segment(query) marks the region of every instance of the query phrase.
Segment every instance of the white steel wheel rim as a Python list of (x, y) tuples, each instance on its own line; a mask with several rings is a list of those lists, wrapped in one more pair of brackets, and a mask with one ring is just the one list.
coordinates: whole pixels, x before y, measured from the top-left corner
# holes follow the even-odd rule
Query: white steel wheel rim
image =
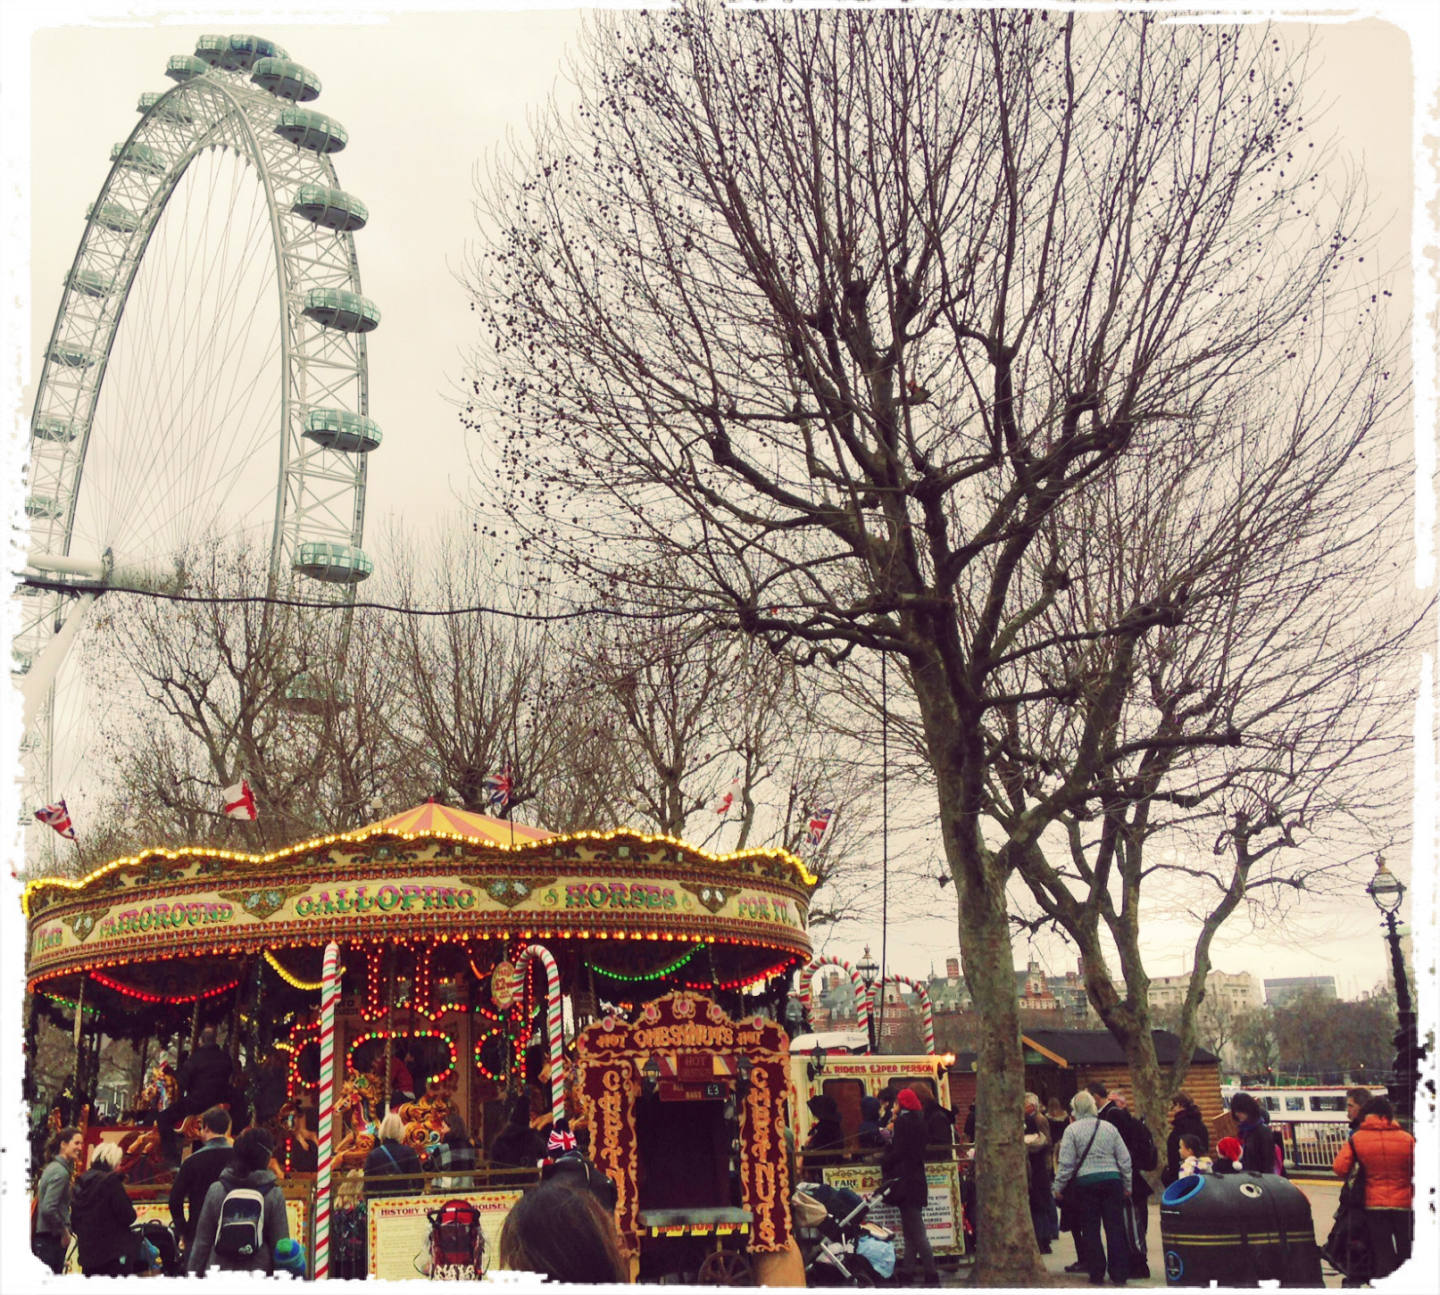
[[(214, 68), (182, 82), (150, 104), (117, 155), (89, 213), (45, 353), (33, 412), (27, 497), (31, 555), (99, 558), (108, 547), (119, 559), (164, 565), (187, 542), (241, 528), (268, 547), (271, 591), (286, 588), (302, 544), (358, 550), (363, 539), (366, 457), (305, 438), (309, 411), (327, 409), (369, 415), (365, 333), (328, 327), (304, 312), (314, 292), (361, 294), (354, 233), (329, 229), (290, 209), (303, 186), (338, 189), (332, 158), (281, 137), (274, 128), (291, 105), (249, 82), (247, 71)], [(56, 782), (54, 731), (57, 704), (53, 689), (45, 714), (22, 741), (25, 822), (42, 802), (65, 793)], [(15, 645), (16, 668), (24, 671), (74, 606), (65, 594), (24, 590)], [(355, 587), (306, 581), (306, 594), (349, 603)], [(258, 345), (265, 361), (247, 370), (238, 360), (244, 348)], [(142, 354), (169, 367), (157, 376), (132, 360)], [(205, 242), (219, 230), (223, 252), (212, 257)], [(231, 415), (260, 405), (266, 412), (247, 421)], [(217, 303), (228, 299), (232, 307), (226, 332)]]

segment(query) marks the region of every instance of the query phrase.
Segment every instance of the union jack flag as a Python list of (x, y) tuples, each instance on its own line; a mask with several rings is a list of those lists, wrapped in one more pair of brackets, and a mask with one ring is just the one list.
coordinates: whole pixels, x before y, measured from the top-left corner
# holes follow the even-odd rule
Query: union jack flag
[(514, 794), (514, 779), (512, 767), (508, 762), (499, 774), (486, 777), (483, 784), (488, 794), (490, 806), (502, 811), (510, 805)]
[(50, 826), (61, 836), (66, 839), (75, 840), (76, 836), (64, 799), (35, 811), (35, 818), (40, 822)]
[(547, 1143), (547, 1153), (562, 1153), (576, 1150), (577, 1142), (575, 1135), (569, 1131), (567, 1121), (562, 1118), (553, 1125)]
[(809, 820), (807, 840), (811, 846), (819, 846), (827, 831), (834, 811), (828, 808), (812, 814)]

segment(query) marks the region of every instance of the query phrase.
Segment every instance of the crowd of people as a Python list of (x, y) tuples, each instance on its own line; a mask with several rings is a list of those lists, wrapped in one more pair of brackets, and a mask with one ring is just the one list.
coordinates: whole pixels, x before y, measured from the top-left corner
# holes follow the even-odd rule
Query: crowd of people
[[(1030, 1214), (1038, 1248), (1049, 1254), (1063, 1230), (1073, 1235), (1077, 1258), (1065, 1271), (1120, 1285), (1149, 1274), (1146, 1267), (1147, 1173), (1157, 1169), (1162, 1187), (1195, 1174), (1285, 1174), (1283, 1149), (1254, 1096), (1236, 1092), (1219, 1118), (1207, 1124), (1193, 1098), (1183, 1090), (1172, 1097), (1162, 1158), (1145, 1124), (1127, 1109), (1123, 1096), (1094, 1081), (1072, 1097), (1068, 1109), (1027, 1092), (1022, 1106)], [(200, 1112), (201, 1141), (179, 1167), (168, 1196), (175, 1243), (186, 1270), (304, 1271), (303, 1249), (291, 1238), (271, 1134), (253, 1125), (232, 1139), (231, 1112), (216, 1104)], [(628, 1282), (614, 1221), (617, 1185), (587, 1159), (562, 1118), (546, 1136), (531, 1127), (529, 1102), (515, 1099), (485, 1161), (492, 1168), (541, 1166), (541, 1183), (526, 1190), (501, 1227), (499, 1266), (547, 1274), (555, 1281)], [(73, 1241), (82, 1273), (113, 1276), (144, 1272), (153, 1268), (120, 1167), (120, 1144), (96, 1142), (82, 1173), (83, 1136), (73, 1126), (52, 1135), (35, 1189), (31, 1250), (52, 1272), (62, 1272)], [(937, 1268), (922, 1216), (928, 1193), (926, 1159), (954, 1139), (954, 1119), (925, 1084), (914, 1084), (862, 1099), (857, 1144), (876, 1156), (901, 1222), (908, 1281), (938, 1286)], [(1390, 1101), (1355, 1087), (1346, 1094), (1351, 1135), (1334, 1159), (1333, 1171), (1343, 1179), (1357, 1163), (1364, 1170), (1364, 1202), (1374, 1278), (1387, 1276), (1411, 1257), (1415, 1139), (1398, 1124)], [(471, 1186), (482, 1159), (458, 1114), (447, 1115), (440, 1140), (423, 1160), (393, 1109), (383, 1118), (363, 1168), (364, 1196), (420, 1193), (428, 1175), (440, 1190)], [(811, 1098), (812, 1127), (800, 1157), (803, 1172), (845, 1145), (838, 1108), (828, 1094)], [(225, 1243), (228, 1228), (254, 1235), (240, 1253)], [(236, 1198), (251, 1206), (250, 1216), (231, 1217)]]
[[(185, 1272), (304, 1270), (303, 1251), (291, 1236), (274, 1146), (267, 1130), (251, 1126), (232, 1139), (228, 1110), (216, 1106), (200, 1113), (204, 1139), (182, 1162), (169, 1192), (172, 1233)], [(501, 1267), (547, 1274), (553, 1281), (625, 1282), (629, 1277), (613, 1218), (618, 1193), (614, 1182), (586, 1158), (562, 1118), (547, 1138), (536, 1133), (525, 1150), (539, 1153), (524, 1164), (541, 1166), (541, 1182), (524, 1193), (503, 1224), (498, 1257)], [(121, 1144), (102, 1140), (91, 1147), (87, 1167), (76, 1176), (84, 1139), (78, 1128), (65, 1127), (52, 1136), (35, 1192), (31, 1251), (55, 1273), (63, 1273), (73, 1242), (79, 1269), (84, 1275), (134, 1276), (154, 1269), (120, 1167)], [(478, 1156), (458, 1115), (447, 1117), (444, 1137), (424, 1159), (405, 1138), (399, 1115), (392, 1111), (381, 1121), (379, 1138), (366, 1159), (364, 1197), (421, 1193), (426, 1170), (438, 1188), (471, 1186)]]
[[(1131, 1278), (1147, 1276), (1146, 1245), (1148, 1146), (1154, 1146), (1148, 1131), (1102, 1083), (1092, 1083), (1072, 1098), (1068, 1118), (1053, 1100), (1044, 1114), (1035, 1094), (1025, 1094), (1025, 1139), (1029, 1163), (1031, 1217), (1039, 1250), (1049, 1254), (1058, 1233), (1052, 1206), (1060, 1207), (1059, 1228), (1072, 1232), (1078, 1257), (1064, 1271), (1086, 1274), (1092, 1284), (1126, 1284)], [(1364, 1172), (1364, 1197), (1372, 1270), (1363, 1278), (1348, 1278), (1341, 1284), (1356, 1285), (1391, 1274), (1410, 1257), (1413, 1233), (1414, 1138), (1396, 1122), (1393, 1104), (1361, 1087), (1346, 1093), (1351, 1135), (1334, 1159), (1333, 1171), (1343, 1179), (1358, 1161)], [(1286, 1174), (1283, 1147), (1258, 1101), (1248, 1092), (1235, 1093), (1220, 1116), (1208, 1125), (1191, 1095), (1181, 1090), (1172, 1096), (1160, 1180), (1162, 1188), (1194, 1174)], [(1056, 1152), (1053, 1174), (1046, 1158), (1049, 1146)]]

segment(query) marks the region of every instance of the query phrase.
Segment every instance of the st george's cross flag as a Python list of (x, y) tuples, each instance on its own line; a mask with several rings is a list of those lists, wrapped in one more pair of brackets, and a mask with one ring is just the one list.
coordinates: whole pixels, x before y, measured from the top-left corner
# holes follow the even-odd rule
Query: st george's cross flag
[(39, 822), (51, 826), (61, 837), (74, 841), (76, 836), (64, 799), (36, 810), (34, 816)]
[(238, 783), (223, 789), (222, 795), (224, 812), (228, 817), (253, 821), (257, 820), (258, 814), (254, 797), (247, 780), (243, 779)]
[(819, 846), (823, 840), (828, 829), (833, 813), (832, 809), (825, 809), (812, 814), (808, 823), (808, 843), (812, 846)]
[(717, 805), (716, 810), (717, 815), (722, 816), (726, 815), (734, 803), (736, 793), (741, 784), (741, 775), (738, 771), (728, 789)]

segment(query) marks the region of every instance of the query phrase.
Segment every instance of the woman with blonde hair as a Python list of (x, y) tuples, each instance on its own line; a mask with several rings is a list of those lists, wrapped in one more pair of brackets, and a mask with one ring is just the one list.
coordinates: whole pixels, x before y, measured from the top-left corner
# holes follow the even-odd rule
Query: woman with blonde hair
[(78, 1244), (80, 1270), (87, 1276), (125, 1276), (147, 1271), (149, 1266), (140, 1261), (140, 1237), (130, 1229), (136, 1218), (136, 1211), (125, 1190), (124, 1176), (117, 1170), (123, 1154), (118, 1143), (106, 1141), (93, 1146), (87, 1169), (75, 1183), (71, 1211), (72, 1224)]
[(368, 1181), (373, 1177), (388, 1177), (401, 1174), (422, 1172), (417, 1149), (405, 1141), (405, 1124), (397, 1111), (391, 1110), (383, 1118), (378, 1128), (379, 1140), (368, 1154), (364, 1166), (368, 1195), (416, 1195), (423, 1191), (422, 1180), (418, 1178), (395, 1179), (370, 1186)]

